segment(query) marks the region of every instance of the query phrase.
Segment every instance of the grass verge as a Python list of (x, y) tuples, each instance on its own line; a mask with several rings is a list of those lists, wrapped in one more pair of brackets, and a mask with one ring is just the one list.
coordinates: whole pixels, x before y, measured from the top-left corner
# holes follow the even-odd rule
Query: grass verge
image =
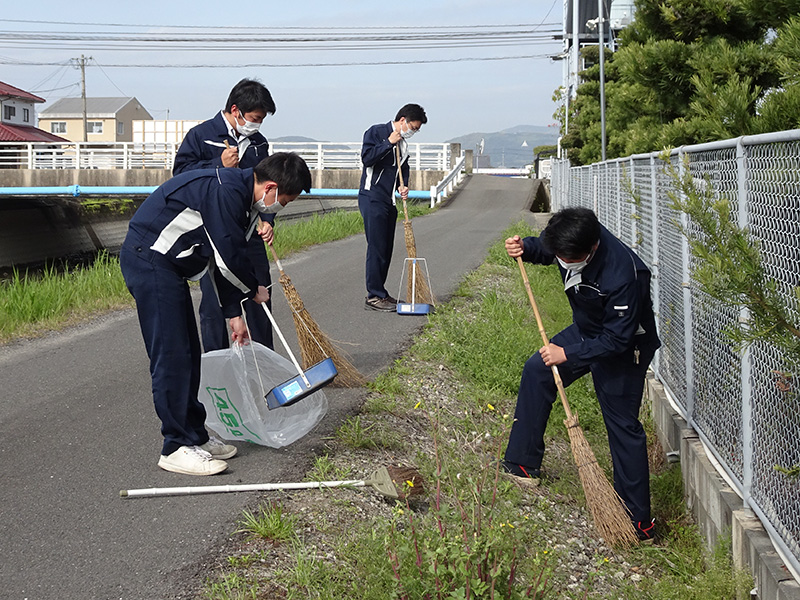
[[(387, 501), (371, 490), (341, 489), (271, 495), (270, 500), (298, 517), (295, 527), (300, 534), (290, 542), (259, 542), (234, 534), (236, 564), (222, 562), (197, 597), (209, 600), (224, 598), (214, 588), (234, 576), (256, 587), (247, 590), (263, 598), (362, 598), (366, 600), (444, 598), (629, 598), (713, 600), (736, 597), (750, 589), (749, 575), (734, 571), (724, 540), (712, 554), (706, 552), (683, 504), (679, 469), (655, 460), (652, 469), (654, 509), (664, 543), (617, 553), (593, 536), (577, 472), (572, 460), (560, 405), (554, 406), (541, 487), (528, 487), (500, 474), (496, 466), (508, 436), (521, 369), (528, 356), (539, 347), (538, 333), (516, 266), (497, 243), (483, 266), (468, 277), (448, 304), (437, 308), (417, 342), (391, 369), (373, 382), (361, 415), (345, 422), (316, 462), (308, 477), (321, 479), (335, 473), (367, 478), (370, 469), (389, 463), (413, 464), (425, 478), (425, 491), (412, 501)], [(556, 269), (528, 266), (528, 272), (548, 332), (555, 333), (571, 321)], [(588, 376), (570, 387), (567, 394), (602, 465), (610, 465), (604, 427)], [(272, 558), (265, 562), (240, 558), (266, 553)], [(512, 232), (526, 233), (521, 223)]]

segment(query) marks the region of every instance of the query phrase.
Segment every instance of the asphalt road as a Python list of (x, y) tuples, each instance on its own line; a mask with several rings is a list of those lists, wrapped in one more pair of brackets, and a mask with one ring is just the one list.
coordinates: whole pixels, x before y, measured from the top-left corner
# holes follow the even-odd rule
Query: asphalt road
[[(244, 444), (226, 472), (209, 479), (167, 473), (156, 466), (161, 444), (159, 424), (152, 407), (148, 363), (134, 311), (119, 311), (58, 334), (0, 348), (0, 465), (0, 598), (20, 600), (111, 599), (144, 600), (181, 598), (185, 582), (203, 577), (205, 566), (219, 553), (244, 508), (256, 506), (257, 494), (232, 494), (134, 499), (120, 499), (120, 489), (296, 481), (323, 446), (323, 441), (345, 417), (356, 412), (366, 392), (326, 387), (331, 409), (317, 430), (283, 450)], [(390, 367), (419, 331), (427, 317), (364, 311), (364, 237), (359, 235), (296, 254), (283, 264), (312, 317), (329, 337), (344, 344), (358, 370), (370, 378)], [(483, 263), (488, 248), (509, 224), (532, 214), (525, 210), (533, 186), (530, 180), (481, 176), (470, 177), (452, 201), (434, 214), (413, 221), (418, 256), (427, 259), (433, 291), (439, 301), (447, 300), (467, 273)], [(387, 287), (393, 296), (398, 291), (405, 252), (403, 228), (399, 223)], [(275, 294), (275, 317), (290, 340), (296, 339), (289, 312), (278, 285)]]

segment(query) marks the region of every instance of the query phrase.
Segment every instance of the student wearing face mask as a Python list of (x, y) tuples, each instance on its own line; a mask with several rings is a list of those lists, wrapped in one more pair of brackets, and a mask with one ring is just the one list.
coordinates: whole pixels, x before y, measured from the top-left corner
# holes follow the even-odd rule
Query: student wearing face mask
[(514, 420), (502, 467), (508, 474), (538, 482), (544, 451), (544, 432), (557, 391), (551, 367), (556, 364), (565, 387), (587, 373), (591, 374), (607, 430), (614, 472), (614, 487), (627, 506), (640, 541), (652, 540), (654, 529), (650, 514), (649, 473), (646, 436), (639, 419), (646, 372), (659, 344), (650, 292), (650, 271), (635, 253), (601, 225), (593, 212), (584, 208), (567, 208), (554, 214), (538, 238), (513, 236), (504, 241), (508, 256), (537, 264), (558, 264), (573, 315), (573, 324), (556, 335), (525, 363), (520, 384)]
[[(196, 126), (188, 132), (176, 154), (173, 170), (174, 175), (195, 169), (212, 168), (253, 168), (268, 155), (269, 145), (267, 140), (259, 131), (260, 126), (268, 114), (274, 114), (276, 109), (272, 96), (266, 87), (258, 81), (250, 79), (242, 79), (231, 90), (224, 109), (211, 119)], [(227, 348), (229, 343), (224, 317), (215, 296), (212, 281), (206, 277), (201, 280), (202, 299), (200, 306), (200, 327), (204, 350), (209, 351)], [(271, 283), (268, 258), (264, 244), (272, 242), (274, 215), (264, 213), (257, 231), (250, 239), (248, 247), (249, 257), (255, 268), (260, 283), (268, 288)], [(252, 339), (270, 348), (273, 344), (271, 325), (263, 311), (258, 306), (248, 306), (246, 314), (251, 331)]]
[[(407, 183), (409, 175), (408, 154), (408, 140), (428, 121), (423, 108), (416, 104), (407, 104), (398, 111), (394, 121), (372, 126), (364, 134), (361, 155), (363, 166), (358, 198), (359, 209), (363, 218), (367, 244), (366, 261), (366, 309), (395, 313), (397, 300), (388, 294), (385, 285), (392, 256), (397, 216), (397, 210), (394, 204), (395, 189), (404, 198), (408, 198), (408, 187), (399, 185), (398, 169), (402, 169), (403, 181)], [(398, 166), (396, 147), (400, 150), (400, 163)]]
[(192, 475), (212, 475), (227, 469), (225, 459), (233, 457), (238, 449), (210, 436), (204, 426), (206, 413), (198, 399), (201, 351), (188, 282), (207, 275), (213, 282), (213, 291), (224, 318), (229, 319), (232, 340), (242, 342), (248, 338), (239, 303), (255, 306), (269, 299), (269, 291), (260, 282), (248, 257), (248, 236), (256, 226), (260, 211), (274, 211), (276, 206), (284, 206), (311, 187), (311, 175), (304, 160), (294, 153), (276, 153), (249, 169), (200, 169), (177, 175), (162, 185), (143, 202), (130, 221), (128, 232), (120, 252), (120, 265), (127, 287), (135, 299), (143, 338), (150, 361), (153, 398), (164, 439), (158, 466), (167, 471)]

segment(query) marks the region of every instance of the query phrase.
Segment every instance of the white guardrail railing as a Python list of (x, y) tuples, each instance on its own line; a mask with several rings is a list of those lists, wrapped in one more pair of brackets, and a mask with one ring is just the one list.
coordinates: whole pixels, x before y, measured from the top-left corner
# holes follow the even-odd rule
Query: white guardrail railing
[[(138, 142), (74, 142), (59, 144), (40, 142), (1, 142), (0, 147), (0, 168), (43, 169), (171, 169), (179, 143), (171, 142), (144, 143)], [(305, 159), (310, 169), (362, 169), (360, 155), (362, 143), (358, 142), (270, 142), (270, 152), (286, 151), (295, 152)], [(409, 143), (410, 164), (411, 170), (448, 170), (450, 162), (450, 144), (446, 143)]]
[(466, 161), (466, 156), (462, 155), (453, 168), (438, 184), (431, 186), (431, 202), (430, 207), (432, 208), (445, 197), (447, 197), (462, 180), (464, 176), (464, 172)]

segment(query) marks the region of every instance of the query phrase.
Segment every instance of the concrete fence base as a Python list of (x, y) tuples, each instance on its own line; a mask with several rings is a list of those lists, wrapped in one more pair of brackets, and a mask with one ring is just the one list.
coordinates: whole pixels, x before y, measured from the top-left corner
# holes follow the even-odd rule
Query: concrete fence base
[(759, 600), (800, 600), (800, 585), (788, 570), (775, 549), (767, 532), (751, 510), (744, 507), (742, 499), (718, 472), (695, 431), (670, 404), (663, 386), (651, 376), (648, 380), (647, 390), (657, 431), (665, 453), (679, 453), (686, 502), (709, 548), (714, 547), (720, 535), (730, 533), (732, 540), (732, 552), (734, 564), (737, 568), (750, 570), (755, 580), (755, 588), (750, 597)]

